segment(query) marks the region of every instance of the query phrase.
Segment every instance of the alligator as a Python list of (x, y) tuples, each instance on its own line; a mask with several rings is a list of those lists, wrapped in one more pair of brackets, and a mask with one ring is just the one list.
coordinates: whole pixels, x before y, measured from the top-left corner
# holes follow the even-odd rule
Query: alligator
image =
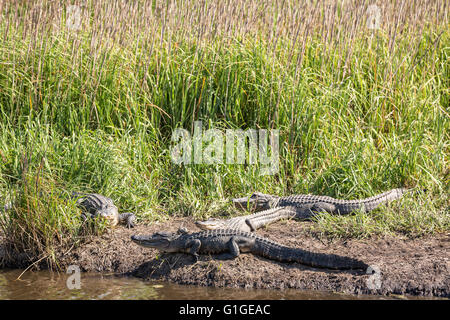
[(133, 228), (135, 225), (135, 215), (130, 212), (119, 214), (118, 209), (114, 204), (112, 199), (102, 195), (93, 193), (91, 194), (86, 194), (74, 192), (71, 194), (71, 198), (79, 198), (75, 204), (84, 211), (82, 213), (82, 217), (85, 221), (89, 218), (101, 217), (105, 219), (109, 222), (112, 227), (120, 223), (124, 223), (129, 228)]
[(258, 212), (244, 216), (239, 216), (227, 219), (221, 219), (211, 218), (205, 221), (194, 221), (197, 227), (203, 230), (230, 229), (239, 230), (249, 232), (253, 232), (262, 227), (278, 220), (290, 218), (295, 218), (297, 215), (298, 208), (291, 206), (287, 206), (285, 207), (278, 207)]
[(256, 213), (249, 215), (236, 217), (224, 220), (212, 218), (205, 221), (195, 221), (198, 228), (205, 230), (211, 230), (229, 228), (252, 232), (263, 226), (276, 221), (287, 218), (308, 219), (314, 215), (320, 213), (326, 213), (344, 215), (355, 211), (362, 210), (368, 212), (373, 210), (380, 205), (400, 198), (408, 190), (403, 188), (397, 188), (365, 199), (357, 200), (342, 200), (333, 198), (328, 196), (308, 195), (294, 195), (283, 197), (274, 196), (257, 192), (252, 194), (250, 197), (236, 198), (232, 200), (235, 206), (240, 209), (253, 209)]
[(176, 252), (188, 253), (192, 255), (197, 263), (199, 254), (223, 254), (224, 259), (232, 259), (238, 257), (241, 252), (247, 252), (272, 260), (283, 262), (295, 262), (312, 267), (345, 270), (356, 269), (367, 270), (368, 266), (367, 264), (357, 259), (330, 254), (310, 252), (297, 248), (293, 248), (287, 247), (266, 238), (261, 237), (256, 234), (233, 229), (223, 229), (203, 231), (189, 234), (185, 229), (180, 228), (177, 232), (158, 232), (151, 235), (135, 235), (131, 236), (131, 240), (138, 245), (149, 248), (153, 248), (163, 252), (175, 253)]
[[(109, 223), (111, 227), (113, 227), (120, 223), (124, 223), (129, 228), (134, 228), (136, 218), (134, 214), (130, 212), (119, 214), (118, 209), (114, 204), (112, 199), (102, 195), (93, 193), (84, 193), (72, 192), (68, 197), (72, 199), (77, 199), (76, 204), (82, 211), (81, 216), (85, 222), (90, 218), (101, 217), (106, 219)], [(14, 203), (11, 201), (0, 207), (0, 214), (2, 211), (6, 212), (14, 208)], [(64, 193), (60, 193), (59, 197), (62, 198), (66, 197)]]

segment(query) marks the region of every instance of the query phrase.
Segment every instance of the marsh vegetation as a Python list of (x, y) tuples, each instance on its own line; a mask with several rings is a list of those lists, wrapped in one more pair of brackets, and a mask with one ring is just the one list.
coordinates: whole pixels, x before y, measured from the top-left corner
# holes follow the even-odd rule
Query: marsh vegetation
[[(51, 260), (55, 248), (70, 246), (83, 238), (83, 225), (74, 204), (57, 197), (62, 192), (76, 191), (101, 193), (113, 198), (121, 211), (134, 211), (143, 224), (175, 215), (201, 218), (234, 212), (227, 200), (257, 191), (273, 194), (311, 193), (351, 199), (363, 198), (397, 187), (410, 187), (415, 191), (393, 205), (368, 214), (319, 217), (310, 231), (330, 237), (367, 237), (377, 234), (400, 234), (412, 237), (450, 231), (449, 206), (449, 38), (448, 1), (378, 1), (375, 9), (370, 1), (244, 1), (240, 0), (182, 1), (73, 1), (71, 9), (64, 1), (0, 1), (0, 204), (16, 199), (13, 209), (2, 215), (0, 226), (9, 243), (19, 252), (31, 250), (30, 256)], [(230, 129), (280, 129), (280, 165), (278, 174), (259, 176), (259, 165), (175, 165), (170, 157), (171, 135), (175, 128), (193, 129), (195, 121), (202, 121), (205, 128)]]

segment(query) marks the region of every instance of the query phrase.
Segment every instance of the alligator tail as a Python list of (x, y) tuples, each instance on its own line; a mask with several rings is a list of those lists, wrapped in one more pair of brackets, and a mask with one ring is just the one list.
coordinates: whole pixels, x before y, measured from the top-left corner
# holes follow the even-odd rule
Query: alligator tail
[(300, 249), (292, 249), (294, 252), (295, 263), (296, 262), (318, 268), (324, 268), (342, 270), (354, 269), (367, 270), (368, 265), (362, 261), (353, 258), (331, 254), (319, 253), (311, 252)]
[(363, 206), (366, 211), (370, 211), (374, 209), (380, 205), (383, 204), (399, 199), (409, 190), (405, 188), (396, 188), (398, 189), (393, 189), (389, 191), (376, 196), (372, 197), (373, 201), (368, 200), (371, 199), (371, 198), (369, 198), (363, 201)]
[(255, 253), (264, 257), (282, 262), (295, 262), (317, 268), (324, 268), (342, 270), (356, 269), (365, 270), (369, 267), (367, 264), (357, 259), (332, 254), (318, 253), (312, 252), (297, 248), (291, 248), (280, 245), (269, 240), (263, 240), (257, 242)]
[(402, 188), (397, 188), (365, 199), (359, 200), (342, 200), (341, 203), (337, 204), (339, 214), (347, 214), (356, 210), (364, 210), (366, 213), (373, 210), (382, 204), (385, 204), (398, 199), (402, 197), (406, 192), (410, 191), (410, 189)]

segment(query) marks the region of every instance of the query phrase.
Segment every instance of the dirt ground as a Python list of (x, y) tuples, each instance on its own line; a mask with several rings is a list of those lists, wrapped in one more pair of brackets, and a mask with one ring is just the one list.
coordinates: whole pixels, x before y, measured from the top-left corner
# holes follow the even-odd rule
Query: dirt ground
[[(225, 260), (218, 256), (203, 255), (196, 264), (189, 254), (162, 254), (155, 250), (141, 247), (131, 242), (130, 236), (134, 234), (148, 234), (158, 231), (176, 231), (180, 226), (184, 226), (191, 232), (198, 231), (191, 218), (176, 218), (163, 222), (155, 223), (149, 226), (139, 225), (133, 229), (118, 227), (100, 237), (94, 237), (84, 245), (59, 254), (60, 267), (64, 270), (69, 265), (78, 265), (84, 271), (112, 272), (147, 279), (163, 280), (175, 283), (208, 286), (243, 288), (250, 288), (315, 290), (350, 294), (411, 295), (450, 297), (450, 233), (412, 239), (393, 237), (374, 238), (363, 240), (337, 240), (329, 241), (312, 236), (306, 231), (308, 222), (301, 222), (293, 220), (282, 221), (257, 231), (259, 235), (269, 238), (287, 246), (300, 248), (317, 252), (331, 253), (359, 259), (374, 267), (377, 272), (372, 274), (361, 271), (338, 271), (308, 267), (295, 263), (280, 263), (249, 254), (242, 254), (234, 260)], [(16, 267), (21, 267), (20, 257), (16, 262)]]
[(218, 256), (201, 256), (197, 263), (193, 263), (192, 257), (186, 254), (162, 254), (154, 250), (141, 247), (131, 242), (130, 236), (134, 234), (147, 234), (159, 231), (176, 231), (180, 225), (192, 232), (198, 231), (191, 218), (177, 218), (164, 222), (156, 223), (149, 226), (140, 225), (130, 230), (119, 226), (111, 232), (65, 254), (60, 257), (62, 267), (72, 264), (77, 264), (85, 271), (95, 271), (120, 273), (146, 279), (164, 280), (176, 283), (207, 286), (276, 289), (291, 288), (303, 290), (315, 290), (353, 294), (414, 295), (450, 297), (450, 234), (441, 234), (436, 236), (413, 239), (394, 237), (375, 238), (364, 240), (340, 240), (326, 241), (313, 237), (304, 230), (307, 223), (291, 220), (283, 221), (257, 231), (259, 235), (264, 236), (285, 245), (313, 251), (337, 254), (357, 258), (374, 267), (378, 272), (371, 274), (360, 271), (338, 271), (312, 268), (295, 263), (281, 263), (258, 257), (251, 254), (242, 254), (234, 260), (225, 260)]

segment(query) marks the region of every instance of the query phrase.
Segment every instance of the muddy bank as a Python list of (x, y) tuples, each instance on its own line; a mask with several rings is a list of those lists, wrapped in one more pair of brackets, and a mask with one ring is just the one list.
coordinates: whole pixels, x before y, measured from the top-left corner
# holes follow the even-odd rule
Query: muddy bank
[(297, 247), (313, 251), (337, 254), (356, 258), (378, 268), (380, 273), (372, 275), (359, 271), (336, 271), (312, 268), (295, 263), (280, 263), (248, 254), (243, 254), (233, 260), (225, 260), (218, 256), (201, 256), (198, 262), (194, 264), (191, 256), (184, 254), (161, 254), (155, 250), (142, 248), (129, 241), (132, 234), (145, 234), (163, 230), (174, 231), (183, 224), (191, 232), (198, 231), (190, 218), (177, 218), (169, 221), (157, 223), (148, 226), (140, 225), (130, 230), (119, 226), (101, 237), (94, 238), (84, 245), (64, 253), (59, 253), (59, 260), (63, 269), (72, 264), (79, 265), (83, 271), (104, 271), (124, 274), (146, 279), (164, 280), (181, 284), (191, 284), (207, 286), (278, 289), (291, 288), (303, 290), (315, 290), (356, 294), (399, 294), (450, 297), (450, 233), (413, 239), (402, 239), (398, 237), (375, 238), (363, 240), (337, 240), (329, 241), (313, 237), (305, 231), (308, 223), (291, 220), (277, 223), (258, 231), (257, 233), (288, 246)]

